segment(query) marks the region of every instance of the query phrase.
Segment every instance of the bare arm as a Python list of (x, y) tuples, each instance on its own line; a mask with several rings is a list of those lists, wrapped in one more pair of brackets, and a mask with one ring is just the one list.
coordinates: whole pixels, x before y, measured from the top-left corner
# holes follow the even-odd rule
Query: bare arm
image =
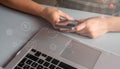
[(25, 12), (39, 16), (43, 16), (40, 14), (42, 14), (44, 9), (45, 9), (45, 7), (39, 4), (38, 4), (31, 0), (1, 0), (1, 2), (2, 4), (15, 9)]
[(76, 29), (77, 31), (75, 32), (81, 35), (86, 36), (93, 38), (95, 38), (101, 36), (106, 33), (109, 32), (120, 32), (120, 17), (115, 17), (111, 16), (113, 17), (106, 17), (104, 18), (100, 17), (96, 17), (90, 18), (86, 20), (81, 20), (82, 23), (76, 27)]
[(71, 20), (72, 18), (68, 16), (68, 15), (61, 11), (55, 8), (50, 8), (49, 6), (49, 8), (39, 4), (31, 0), (0, 0), (0, 2), (4, 5), (15, 9), (18, 10), (28, 13), (35, 15), (40, 16), (44, 18), (50, 22), (53, 26), (57, 23), (59, 23), (61, 15), (62, 16), (66, 18), (66, 19)]
[(120, 17), (110, 17), (106, 20), (108, 21), (108, 28), (109, 32), (120, 32)]

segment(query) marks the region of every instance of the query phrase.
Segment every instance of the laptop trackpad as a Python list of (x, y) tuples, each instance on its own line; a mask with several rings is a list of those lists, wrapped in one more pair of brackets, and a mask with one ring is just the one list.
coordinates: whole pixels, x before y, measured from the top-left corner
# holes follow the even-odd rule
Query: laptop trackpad
[(96, 50), (85, 45), (79, 42), (73, 41), (72, 41), (66, 49), (62, 52), (61, 57), (62, 57), (73, 62), (83, 66), (89, 69), (92, 69), (93, 68), (101, 53), (100, 51)]

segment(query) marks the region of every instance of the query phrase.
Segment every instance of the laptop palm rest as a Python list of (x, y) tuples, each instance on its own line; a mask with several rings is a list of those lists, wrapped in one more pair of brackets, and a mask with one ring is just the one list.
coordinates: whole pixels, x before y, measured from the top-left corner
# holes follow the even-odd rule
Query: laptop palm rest
[[(36, 38), (42, 39), (38, 42), (41, 43), (37, 45), (41, 45), (39, 49), (39, 46), (37, 46), (37, 50), (38, 49), (47, 53), (49, 52), (49, 54), (53, 54), (53, 53), (57, 55), (60, 54), (61, 57), (71, 61), (78, 64), (79, 65), (81, 65), (89, 69), (93, 69), (93, 68), (97, 61), (101, 53), (101, 51), (97, 50), (86, 45), (76, 40), (70, 38), (58, 32), (57, 32), (54, 30), (46, 28), (43, 28), (41, 31), (40, 38), (38, 37)], [(55, 44), (55, 48), (54, 50), (54, 46)], [(46, 42), (48, 43), (43, 43)], [(62, 50), (62, 54), (61, 52)]]
[(80, 65), (84, 66), (89, 69), (93, 69), (93, 68), (99, 57), (101, 53), (101, 52), (87, 46), (79, 42), (73, 41), (71, 41), (71, 42), (66, 49), (62, 52), (61, 57), (62, 57), (71, 61)]

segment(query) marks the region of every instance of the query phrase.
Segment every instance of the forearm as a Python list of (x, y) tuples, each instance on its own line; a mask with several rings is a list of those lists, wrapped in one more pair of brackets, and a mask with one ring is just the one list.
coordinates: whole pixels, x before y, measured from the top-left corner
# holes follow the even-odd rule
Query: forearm
[(107, 19), (108, 23), (108, 28), (109, 32), (117, 32), (118, 31), (119, 33), (120, 29), (120, 17), (110, 17)]
[(39, 16), (43, 16), (42, 13), (43, 15), (43, 11), (45, 7), (39, 4), (38, 4), (35, 2), (31, 0), (1, 0), (1, 3), (4, 5), (15, 9), (18, 10), (29, 13), (35, 15)]

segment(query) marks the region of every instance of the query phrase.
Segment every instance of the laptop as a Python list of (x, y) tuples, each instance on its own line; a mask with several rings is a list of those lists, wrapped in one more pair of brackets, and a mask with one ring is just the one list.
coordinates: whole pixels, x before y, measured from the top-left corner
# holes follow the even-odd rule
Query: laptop
[(10, 62), (6, 65), (4, 69), (92, 69), (94, 68), (96, 64), (99, 59), (102, 52), (101, 51), (88, 46), (82, 43), (81, 42), (67, 36), (64, 33), (57, 31), (50, 27), (46, 25), (47, 26), (42, 27), (24, 46), (21, 50), (18, 51), (18, 52)]
[[(100, 54), (101, 56), (101, 51), (95, 49), (90, 47), (89, 46), (82, 43), (81, 42), (69, 37), (64, 33), (54, 30), (51, 26), (45, 25), (46, 26), (42, 26), (42, 28), (37, 32), (35, 36), (26, 43), (17, 53), (5, 66), (0, 68), (0, 69), (4, 68), (2, 69), (93, 69), (96, 64), (96, 63), (99, 59)], [(18, 18), (21, 18), (16, 21), (18, 22), (13, 22), (14, 24), (12, 25), (16, 25), (16, 24), (22, 21), (28, 21), (28, 22), (32, 21), (33, 23), (37, 23), (35, 19), (32, 17), (28, 17), (30, 16), (20, 14), (20, 15), (16, 12), (14, 12), (13, 11), (3, 7), (0, 8), (2, 11), (3, 9), (2, 14), (4, 11), (6, 15), (3, 16), (6, 18), (7, 18), (7, 15), (11, 15), (15, 17), (21, 16), (23, 16)], [(8, 27), (9, 24), (5, 26), (5, 28)], [(5, 21), (5, 23), (10, 23), (6, 21)], [(12, 20), (15, 18), (9, 20), (13, 21)], [(13, 15), (12, 13), (13, 13), (15, 14)], [(25, 35), (27, 35), (26, 33)], [(7, 49), (9, 49), (8, 47)], [(8, 13), (9, 12), (11, 13)], [(26, 26), (25, 27), (26, 29)]]

